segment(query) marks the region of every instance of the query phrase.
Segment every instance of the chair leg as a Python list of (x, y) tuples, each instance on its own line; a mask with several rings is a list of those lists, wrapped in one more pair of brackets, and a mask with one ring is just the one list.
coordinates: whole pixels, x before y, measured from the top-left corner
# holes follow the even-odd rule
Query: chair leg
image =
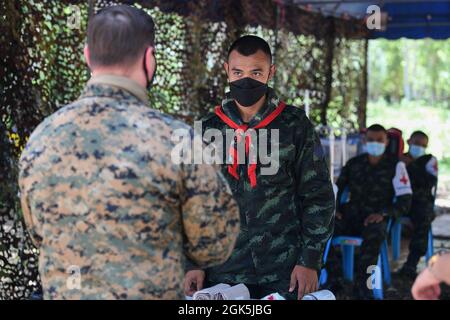
[(378, 260), (377, 267), (372, 273), (373, 277), (371, 278), (372, 280), (373, 291), (374, 299), (379, 300), (383, 300), (383, 288), (382, 271), (381, 273), (382, 267), (382, 260), (381, 255), (379, 255)]
[(341, 248), (342, 252), (342, 256), (343, 268), (344, 278), (348, 280), (353, 281), (354, 260), (354, 246), (352, 245), (342, 245)]
[(384, 282), (389, 286), (391, 285), (391, 274), (389, 261), (388, 254), (388, 249), (387, 240), (384, 240), (382, 244), (380, 253), (381, 259), (381, 263), (383, 275)]
[[(321, 271), (319, 281), (319, 286), (325, 285), (328, 279), (328, 275), (327, 271), (324, 266)], [(323, 258), (323, 265), (325, 266), (328, 256), (331, 244), (332, 239), (330, 238), (327, 243), (324, 251)]]
[(430, 226), (430, 229), (428, 233), (428, 246), (426, 256), (426, 261), (428, 262), (431, 257), (433, 256), (434, 252), (434, 243), (433, 238), (432, 229)]
[(328, 278), (328, 274), (326, 269), (324, 267), (321, 271), (319, 281), (319, 286), (323, 286), (327, 282)]
[(331, 241), (331, 237), (327, 242), (324, 252), (323, 257), (323, 264), (325, 265), (327, 261), (328, 256), (332, 240)]
[(399, 259), (400, 255), (401, 238), (401, 234), (402, 226), (400, 221), (396, 221), (393, 226), (392, 229), (391, 237), (392, 253), (392, 257), (395, 262)]

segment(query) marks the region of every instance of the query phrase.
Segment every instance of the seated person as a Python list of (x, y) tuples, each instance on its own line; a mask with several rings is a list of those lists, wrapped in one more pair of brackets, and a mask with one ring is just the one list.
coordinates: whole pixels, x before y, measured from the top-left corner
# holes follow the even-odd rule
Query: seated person
[[(369, 299), (373, 296), (367, 285), (367, 280), (370, 275), (370, 266), (376, 265), (381, 245), (386, 235), (387, 222), (390, 217), (397, 217), (407, 213), (410, 207), (412, 190), (405, 164), (396, 157), (385, 153), (388, 142), (387, 130), (382, 125), (374, 124), (367, 129), (366, 140), (367, 152), (349, 160), (343, 169), (337, 181), (338, 191), (336, 217), (334, 236), (355, 236), (364, 238), (360, 250), (360, 257), (355, 259), (355, 299)], [(330, 248), (330, 252), (327, 264), (327, 269), (329, 273), (329, 290), (339, 291), (338, 278), (342, 273), (340, 269), (341, 263), (334, 248)], [(349, 191), (346, 203), (340, 201), (344, 190)]]
[(425, 255), (428, 245), (428, 232), (434, 217), (434, 196), (432, 190), (437, 184), (438, 163), (436, 158), (430, 154), (424, 154), (428, 144), (428, 137), (423, 131), (415, 131), (408, 140), (409, 150), (401, 159), (406, 163), (409, 177), (410, 176), (413, 193), (411, 208), (408, 215), (411, 218), (414, 229), (409, 247), (409, 254), (406, 262), (401, 269), (398, 274), (413, 279), (417, 276), (416, 271), (417, 265), (421, 257)]

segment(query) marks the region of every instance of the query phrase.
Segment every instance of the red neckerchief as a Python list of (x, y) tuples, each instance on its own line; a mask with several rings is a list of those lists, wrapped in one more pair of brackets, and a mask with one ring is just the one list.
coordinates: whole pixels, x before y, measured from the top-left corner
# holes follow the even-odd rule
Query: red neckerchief
[[(241, 140), (243, 134), (249, 129), (248, 124), (238, 125), (223, 112), (220, 106), (215, 107), (215, 113), (222, 121), (235, 130), (235, 135), (238, 140), (230, 145), (230, 154), (233, 160), (232, 164), (228, 165), (228, 171), (235, 179), (239, 180), (239, 176), (237, 172), (238, 162), (238, 158), (237, 145)], [(274, 111), (273, 111), (265, 118), (255, 126), (251, 129), (257, 129), (265, 127), (275, 119), (284, 109), (287, 105), (282, 100)], [(248, 166), (248, 171), (247, 171), (251, 187), (253, 188), (257, 186), (256, 179), (256, 163), (250, 163)], [(248, 156), (251, 143), (251, 135), (245, 135), (245, 148), (246, 156)]]

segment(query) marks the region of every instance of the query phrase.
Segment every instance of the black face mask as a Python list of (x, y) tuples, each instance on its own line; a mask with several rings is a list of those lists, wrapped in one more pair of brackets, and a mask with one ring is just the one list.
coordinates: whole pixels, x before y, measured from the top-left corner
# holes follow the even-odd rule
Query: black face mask
[(231, 96), (234, 99), (241, 105), (245, 107), (249, 107), (255, 104), (259, 99), (266, 94), (268, 87), (267, 83), (263, 83), (249, 77), (241, 79), (229, 83)]
[[(155, 77), (157, 69), (157, 63), (155, 66), (155, 70), (151, 79), (149, 81), (148, 76), (148, 71), (146, 66), (146, 62), (147, 50), (149, 49), (146, 49), (144, 57), (144, 71), (147, 81), (147, 83), (146, 88), (148, 92), (151, 88), (153, 84)], [(156, 63), (156, 58), (155, 61)]]

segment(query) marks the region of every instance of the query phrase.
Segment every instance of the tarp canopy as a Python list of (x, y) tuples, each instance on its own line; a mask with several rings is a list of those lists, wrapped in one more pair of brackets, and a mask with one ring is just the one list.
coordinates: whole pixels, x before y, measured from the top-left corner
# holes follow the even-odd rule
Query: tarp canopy
[(359, 19), (363, 19), (367, 14), (367, 8), (371, 5), (377, 5), (381, 8), (381, 12), (387, 13), (387, 24), (385, 31), (373, 31), (369, 33), (369, 38), (374, 39), (378, 38), (397, 39), (403, 37), (413, 39), (431, 38), (434, 39), (445, 39), (450, 38), (450, 1), (436, 0), (339, 0), (311, 0), (307, 1), (299, 0), (283, 1), (294, 3), (301, 7), (308, 8), (320, 12), (324, 15), (329, 15), (339, 17), (349, 17)]
[(403, 37), (414, 39), (430, 38), (435, 39), (445, 39), (450, 38), (450, 1), (439, 1), (427, 0), (425, 1), (398, 2), (387, 3), (382, 6), (382, 10), (388, 13), (388, 19), (386, 31), (378, 31), (370, 34), (370, 38), (378, 38), (397, 39)]

